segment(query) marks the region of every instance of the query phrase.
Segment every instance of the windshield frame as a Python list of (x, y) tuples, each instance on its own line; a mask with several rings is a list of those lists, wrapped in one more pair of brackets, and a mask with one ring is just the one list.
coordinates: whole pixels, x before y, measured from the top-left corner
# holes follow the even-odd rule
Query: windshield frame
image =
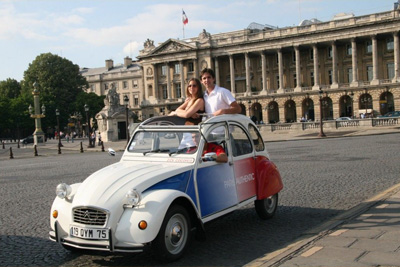
[[(189, 148), (190, 145), (181, 143), (183, 140), (185, 133), (190, 135), (186, 135), (186, 140), (191, 139), (191, 133), (200, 133), (200, 127), (196, 125), (197, 126), (171, 126), (149, 125), (139, 126), (136, 130), (133, 136), (127, 146), (126, 151), (133, 154), (138, 153), (145, 157), (156, 154), (161, 155), (168, 155), (169, 157), (179, 155), (195, 155), (198, 149), (187, 151), (180, 149), (185, 147)], [(138, 149), (136, 142), (141, 142), (137, 140), (143, 140), (146, 139), (152, 143), (147, 142), (143, 147)], [(173, 134), (172, 138), (167, 137), (168, 134)], [(156, 133), (156, 136), (151, 135)], [(193, 144), (191, 147), (193, 148)]]

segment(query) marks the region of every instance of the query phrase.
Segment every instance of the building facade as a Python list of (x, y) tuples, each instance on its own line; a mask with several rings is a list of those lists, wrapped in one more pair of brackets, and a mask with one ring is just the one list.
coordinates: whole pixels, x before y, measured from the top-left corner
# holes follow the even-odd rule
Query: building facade
[(254, 27), (243, 30), (212, 35), (204, 29), (198, 37), (181, 40), (170, 39), (156, 46), (151, 39), (146, 40), (134, 65), (135, 70), (128, 73), (120, 72), (109, 69), (106, 74), (88, 75), (89, 71), (85, 75), (96, 94), (105, 94), (107, 83), (119, 81), (117, 89), (121, 95), (121, 101), (124, 94), (124, 82), (137, 81), (137, 88), (128, 88), (131, 109), (138, 112), (139, 119), (166, 114), (175, 109), (184, 101), (187, 83), (190, 78), (199, 76), (201, 69), (208, 67), (215, 70), (217, 84), (230, 90), (242, 108), (242, 113), (248, 116), (255, 116), (258, 123), (294, 122), (302, 120), (316, 121), (341, 117), (375, 116), (400, 109), (400, 46), (399, 42), (400, 20), (399, 9), (391, 11), (356, 17), (352, 16), (325, 22), (315, 21), (302, 26), (281, 28), (263, 27)]

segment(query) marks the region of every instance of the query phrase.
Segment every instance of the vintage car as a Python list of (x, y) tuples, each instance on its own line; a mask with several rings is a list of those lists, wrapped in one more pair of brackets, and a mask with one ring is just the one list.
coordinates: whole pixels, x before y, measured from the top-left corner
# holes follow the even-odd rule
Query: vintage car
[[(181, 257), (187, 248), (193, 234), (204, 240), (205, 232), (204, 223), (222, 216), (254, 202), (256, 212), (262, 220), (270, 218), (276, 213), (278, 202), (278, 194), (283, 188), (281, 177), (276, 165), (270, 160), (263, 140), (255, 124), (244, 115), (222, 115), (207, 119), (198, 125), (182, 125), (182, 118), (167, 116), (150, 118), (137, 127), (120, 161), (95, 172), (81, 183), (69, 185), (62, 183), (57, 186), (55, 199), (50, 211), (50, 239), (61, 244), (67, 249), (76, 251), (89, 249), (113, 252), (140, 252), (148, 248), (162, 261), (173, 261)], [(223, 146), (229, 162), (223, 163), (215, 161), (216, 153), (202, 154), (206, 143)], [(202, 137), (197, 145), (193, 140), (196, 136)]]

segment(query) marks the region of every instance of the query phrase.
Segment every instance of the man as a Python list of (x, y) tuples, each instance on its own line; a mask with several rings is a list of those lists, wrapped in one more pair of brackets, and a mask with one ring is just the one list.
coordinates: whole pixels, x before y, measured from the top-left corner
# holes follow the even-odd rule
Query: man
[(213, 70), (208, 68), (206, 68), (201, 71), (200, 75), (202, 84), (205, 86), (206, 90), (204, 94), (205, 106), (205, 112), (209, 114), (213, 114), (215, 116), (225, 114), (236, 114), (241, 112), (241, 108), (229, 90), (226, 89), (215, 84), (215, 74)]
[[(211, 152), (215, 152), (216, 154), (215, 162), (224, 163), (228, 162), (228, 158), (225, 151), (222, 146), (214, 144), (215, 143), (205, 143), (203, 150), (202, 157), (206, 154)], [(200, 139), (200, 134), (198, 133), (193, 133), (192, 136), (193, 141), (196, 146), (198, 146)]]

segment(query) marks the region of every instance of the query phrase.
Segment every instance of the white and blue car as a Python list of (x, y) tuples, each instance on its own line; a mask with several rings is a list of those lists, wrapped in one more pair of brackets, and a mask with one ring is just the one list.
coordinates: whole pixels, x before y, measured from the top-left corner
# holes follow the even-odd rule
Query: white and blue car
[[(78, 251), (87, 249), (114, 252), (141, 252), (148, 248), (162, 261), (173, 261), (180, 258), (187, 248), (193, 234), (204, 238), (204, 229), (203, 224), (254, 202), (256, 212), (261, 219), (271, 218), (275, 214), (278, 204), (278, 194), (283, 188), (281, 177), (276, 165), (270, 160), (263, 140), (255, 124), (244, 115), (222, 115), (207, 119), (198, 125), (180, 125), (181, 119), (177, 117), (167, 116), (148, 119), (137, 127), (120, 161), (96, 172), (80, 183), (69, 185), (63, 183), (57, 186), (55, 199), (50, 211), (50, 239), (61, 244), (66, 249)], [(205, 142), (221, 145), (229, 158), (227, 163), (219, 163), (215, 161), (215, 153), (202, 154)], [(197, 147), (192, 139), (194, 135), (202, 136)]]

